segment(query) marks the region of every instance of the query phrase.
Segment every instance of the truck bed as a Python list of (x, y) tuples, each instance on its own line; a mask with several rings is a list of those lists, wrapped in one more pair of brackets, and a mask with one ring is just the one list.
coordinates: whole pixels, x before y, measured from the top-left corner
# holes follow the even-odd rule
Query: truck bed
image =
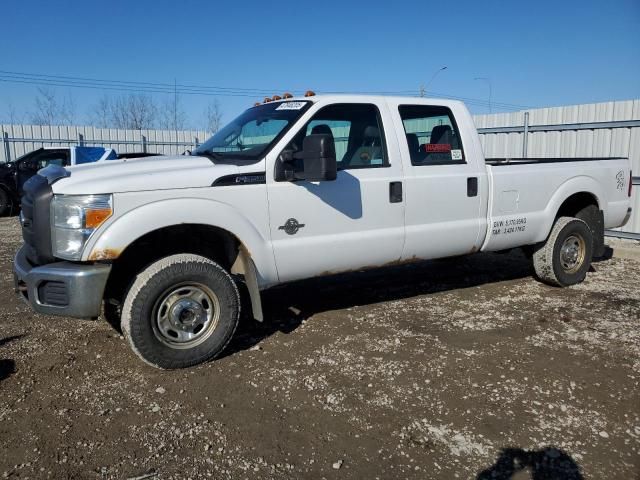
[(590, 196), (599, 209), (603, 211), (605, 229), (620, 226), (624, 221), (629, 205), (627, 181), (630, 175), (628, 159), (620, 157), (584, 158), (514, 158), (486, 159), (489, 184), (488, 227), (482, 251), (495, 251), (544, 241), (549, 232), (562, 203), (572, 195), (582, 193)]

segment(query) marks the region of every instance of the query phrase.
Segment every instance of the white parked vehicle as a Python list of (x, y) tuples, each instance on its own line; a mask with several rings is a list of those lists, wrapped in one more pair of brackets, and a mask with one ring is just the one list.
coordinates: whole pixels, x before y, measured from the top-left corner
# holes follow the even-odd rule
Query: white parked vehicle
[(164, 368), (188, 367), (217, 356), (230, 341), (239, 320), (240, 299), (236, 281), (243, 281), (249, 291), (254, 318), (262, 320), (260, 291), (278, 284), (311, 277), (413, 261), (522, 247), (531, 255), (537, 277), (551, 285), (566, 286), (583, 281), (593, 257), (603, 254), (605, 228), (621, 227), (630, 216), (631, 172), (628, 158), (508, 159), (486, 161), (470, 114), (461, 102), (444, 100), (369, 96), (313, 96), (264, 102), (246, 111), (189, 155), (117, 160), (69, 168), (47, 167), (26, 184), (21, 221), (25, 242), (15, 258), (16, 288), (38, 313), (97, 318), (104, 302), (105, 315), (118, 318), (133, 350), (147, 363)]

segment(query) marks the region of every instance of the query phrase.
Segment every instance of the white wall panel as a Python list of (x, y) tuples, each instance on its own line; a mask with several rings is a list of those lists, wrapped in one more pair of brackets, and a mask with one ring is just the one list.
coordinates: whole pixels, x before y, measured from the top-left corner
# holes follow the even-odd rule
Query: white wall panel
[[(8, 137), (14, 139), (38, 139), (42, 141), (9, 141), (9, 153), (11, 159), (16, 159), (24, 154), (44, 146), (67, 146), (79, 144), (79, 135), (83, 136), (84, 144), (89, 146), (96, 145), (112, 148), (121, 152), (137, 152), (142, 151), (142, 135), (147, 138), (147, 152), (167, 154), (180, 154), (188, 149), (192, 149), (196, 138), (202, 144), (211, 134), (200, 130), (174, 131), (150, 130), (133, 130), (98, 128), (90, 126), (48, 126), (26, 125), (0, 125), (0, 134), (7, 133)], [(5, 147), (0, 137), (0, 164), (6, 161)], [(178, 142), (189, 143), (189, 145), (154, 145), (154, 141), (170, 143), (176, 143), (176, 137)]]

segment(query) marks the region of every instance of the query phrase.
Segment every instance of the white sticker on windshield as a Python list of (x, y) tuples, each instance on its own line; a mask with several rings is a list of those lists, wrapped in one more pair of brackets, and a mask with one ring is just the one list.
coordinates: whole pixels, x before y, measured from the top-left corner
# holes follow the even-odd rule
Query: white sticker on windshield
[(462, 160), (462, 151), (459, 149), (452, 149), (451, 152), (451, 156), (452, 160)]
[(283, 102), (275, 109), (278, 110), (298, 110), (302, 109), (305, 105), (306, 102)]

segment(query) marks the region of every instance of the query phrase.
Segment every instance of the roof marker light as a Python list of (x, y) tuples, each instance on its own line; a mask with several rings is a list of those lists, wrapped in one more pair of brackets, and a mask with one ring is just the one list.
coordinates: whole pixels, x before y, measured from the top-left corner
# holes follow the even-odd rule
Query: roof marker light
[(278, 101), (282, 99), (283, 98), (277, 95), (274, 95), (272, 98), (273, 101)]
[(314, 92), (310, 90), (309, 90), (305, 92), (304, 96), (307, 97), (315, 96), (315, 92)]
[(263, 101), (263, 103), (268, 103), (272, 101), (272, 99), (268, 97), (265, 97)]
[(293, 98), (293, 95), (291, 93), (285, 92), (282, 96), (283, 99), (286, 99)]

